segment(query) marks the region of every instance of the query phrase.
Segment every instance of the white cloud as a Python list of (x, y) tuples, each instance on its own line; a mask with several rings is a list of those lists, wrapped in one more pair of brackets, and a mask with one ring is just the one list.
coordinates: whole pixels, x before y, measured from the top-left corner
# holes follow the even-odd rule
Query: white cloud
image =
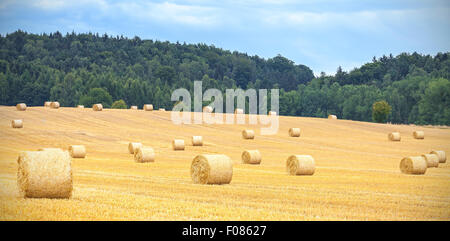
[(127, 3), (116, 4), (120, 10), (130, 16), (146, 20), (155, 20), (163, 22), (167, 22), (190, 25), (205, 26), (211, 26), (218, 23), (218, 13), (217, 9), (210, 7), (206, 7), (194, 5), (185, 5), (166, 2), (160, 3), (137, 3), (135, 2), (131, 3), (127, 2)]

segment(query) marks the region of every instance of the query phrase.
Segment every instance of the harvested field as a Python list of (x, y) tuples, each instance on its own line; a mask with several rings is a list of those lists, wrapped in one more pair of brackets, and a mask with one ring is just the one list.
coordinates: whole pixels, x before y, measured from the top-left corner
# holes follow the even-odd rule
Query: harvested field
[[(0, 220), (450, 220), (450, 162), (440, 163), (438, 168), (427, 168), (425, 175), (409, 175), (401, 173), (399, 166), (401, 158), (429, 153), (433, 150), (442, 150), (450, 154), (450, 129), (445, 128), (421, 127), (426, 133), (426, 138), (422, 140), (413, 139), (412, 133), (418, 126), (380, 124), (341, 120), (331, 121), (325, 118), (280, 117), (280, 127), (277, 135), (267, 136), (260, 135), (260, 126), (250, 125), (188, 125), (176, 126), (170, 121), (171, 111), (131, 111), (115, 109), (104, 109), (100, 112), (84, 109), (61, 107), (56, 111), (49, 111), (44, 107), (28, 107), (26, 111), (17, 111), (15, 106), (9, 107), (1, 106), (0, 111), (0, 200)], [(86, 158), (73, 158), (71, 164), (73, 179), (73, 191), (70, 199), (34, 199), (21, 196), (17, 183), (18, 158), (20, 151), (35, 151), (43, 147), (65, 148), (74, 143), (84, 145), (89, 152)], [(193, 184), (190, 172), (192, 159), (200, 154), (225, 154), (233, 160), (233, 174), (230, 184), (214, 185)], [(286, 173), (286, 159), (292, 155), (311, 155), (315, 162), (315, 171), (313, 176), (294, 176)], [(157, 161), (145, 163), (136, 163), (128, 152), (128, 144), (130, 140), (154, 149)], [(172, 151), (172, 139), (190, 140), (194, 135), (203, 136), (205, 141), (202, 146), (185, 145), (185, 151)], [(241, 157), (243, 150), (260, 150), (263, 160), (260, 165), (249, 165), (242, 163)], [(400, 143), (389, 141), (385, 135), (398, 130), (402, 136)], [(255, 130), (255, 139), (251, 141), (243, 139), (241, 132), (245, 129)], [(288, 131), (292, 126), (301, 128), (301, 138), (289, 138)], [(23, 119), (27, 128), (15, 129), (10, 127), (12, 119)]]

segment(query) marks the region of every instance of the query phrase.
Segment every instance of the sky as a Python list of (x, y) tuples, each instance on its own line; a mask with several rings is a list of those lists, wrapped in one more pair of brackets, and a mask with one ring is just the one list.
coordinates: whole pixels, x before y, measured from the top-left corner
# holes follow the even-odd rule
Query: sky
[(450, 52), (450, 0), (297, 0), (221, 0), (217, 1), (197, 0), (154, 1), (132, 0), (123, 1), (119, 0), (0, 0), (0, 34), (4, 36), (19, 29), (31, 33), (39, 34), (59, 31), (64, 34), (68, 32), (85, 33), (89, 32), (112, 35), (121, 35), (132, 38), (136, 35), (140, 38), (183, 43), (203, 43), (232, 51), (238, 51), (268, 59), (280, 55), (311, 68), (316, 76), (323, 72), (334, 75), (339, 65), (347, 72), (372, 60), (373, 56), (379, 57), (392, 53), (394, 56), (403, 52), (427, 54), (434, 55), (439, 52)]

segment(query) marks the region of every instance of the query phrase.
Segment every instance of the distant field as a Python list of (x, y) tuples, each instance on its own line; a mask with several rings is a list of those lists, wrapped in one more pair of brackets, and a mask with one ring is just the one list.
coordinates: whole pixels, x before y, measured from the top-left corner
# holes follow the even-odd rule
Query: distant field
[[(170, 112), (105, 109), (101, 112), (95, 112), (90, 109), (29, 107), (26, 111), (16, 111), (15, 107), (0, 107), (0, 220), (450, 220), (450, 160), (436, 168), (428, 168), (425, 175), (416, 176), (400, 174), (399, 163), (402, 157), (428, 153), (434, 149), (446, 151), (450, 156), (450, 129), (401, 125), (392, 125), (316, 118), (280, 117), (280, 129), (276, 136), (259, 136), (260, 126), (240, 125), (174, 125), (170, 120)], [(16, 160), (20, 151), (49, 147), (67, 148), (69, 144), (81, 144), (86, 146), (88, 153), (86, 159), (72, 159), (74, 192), (71, 199), (25, 199), (19, 196), (16, 180), (17, 165)], [(203, 185), (193, 184), (190, 175), (190, 167), (193, 157), (203, 153), (227, 154), (234, 161), (232, 183), (225, 185)], [(287, 157), (293, 154), (313, 155), (316, 163), (316, 173), (312, 176), (287, 176), (285, 165)], [(132, 155), (127, 153), (129, 141), (142, 142), (144, 146), (154, 147), (156, 158), (154, 163), (135, 163)], [(263, 157), (260, 165), (241, 165), (241, 154), (246, 149), (259, 149)], [(171, 142), (174, 138), (185, 139), (186, 151), (172, 151)], [(243, 140), (240, 132), (245, 128), (254, 129), (256, 134), (255, 140)], [(399, 130), (403, 137), (400, 143), (387, 141), (387, 133)], [(191, 146), (191, 135), (202, 135), (206, 144), (202, 147)], [(24, 119), (24, 129), (14, 129), (9, 126), (12, 119)], [(301, 138), (288, 137), (289, 127), (301, 127)], [(412, 139), (413, 130), (425, 130), (425, 140)]]

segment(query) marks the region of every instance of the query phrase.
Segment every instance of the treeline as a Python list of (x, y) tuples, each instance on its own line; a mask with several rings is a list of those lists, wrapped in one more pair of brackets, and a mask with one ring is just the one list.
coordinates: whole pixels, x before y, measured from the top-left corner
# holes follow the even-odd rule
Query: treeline
[(312, 71), (307, 66), (295, 64), (282, 56), (266, 59), (237, 52), (232, 52), (203, 44), (173, 43), (141, 39), (137, 37), (131, 39), (120, 36), (69, 33), (63, 36), (60, 32), (39, 35), (18, 31), (0, 37), (0, 105), (14, 105), (19, 102), (24, 102), (30, 105), (42, 105), (45, 100), (58, 100), (62, 106), (88, 105), (101, 99), (107, 108), (113, 101), (122, 100), (128, 105), (140, 105), (151, 103), (158, 107), (171, 109), (174, 103), (169, 99), (173, 90), (179, 88), (193, 89), (193, 80), (203, 80), (203, 89), (214, 88), (224, 90), (228, 88), (280, 88), (280, 115), (312, 116), (324, 117), (328, 114), (337, 114), (340, 118), (357, 120), (372, 121), (372, 106), (375, 101), (386, 100), (392, 107), (392, 113), (387, 120), (395, 123), (450, 124), (450, 85), (449, 81), (450, 63), (447, 53), (440, 53), (434, 56), (407, 53), (396, 56), (384, 56), (347, 73), (339, 68), (334, 76), (314, 76)]

